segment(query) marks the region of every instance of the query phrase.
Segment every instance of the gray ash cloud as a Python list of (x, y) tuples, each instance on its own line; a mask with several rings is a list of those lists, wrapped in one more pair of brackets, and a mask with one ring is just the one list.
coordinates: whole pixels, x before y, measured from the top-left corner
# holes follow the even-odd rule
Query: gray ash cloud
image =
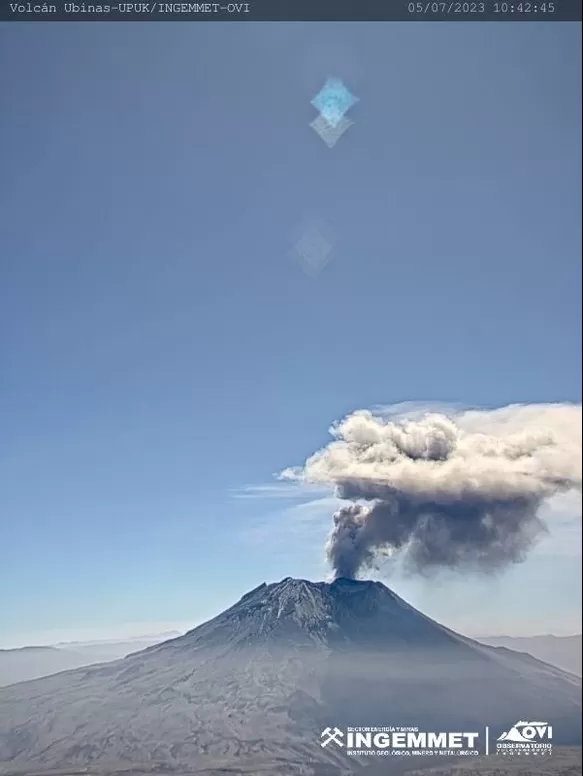
[(516, 405), (495, 410), (425, 413), (402, 417), (361, 410), (353, 413), (332, 427), (333, 441), (308, 459), (303, 467), (282, 473), (284, 477), (333, 486), (338, 496), (349, 502), (336, 512), (326, 552), (337, 576), (353, 578), (391, 558), (401, 558), (410, 571), (426, 573), (442, 568), (493, 571), (522, 560), (546, 528), (539, 514), (542, 504), (555, 494), (581, 488), (581, 405), (554, 404), (550, 405)]

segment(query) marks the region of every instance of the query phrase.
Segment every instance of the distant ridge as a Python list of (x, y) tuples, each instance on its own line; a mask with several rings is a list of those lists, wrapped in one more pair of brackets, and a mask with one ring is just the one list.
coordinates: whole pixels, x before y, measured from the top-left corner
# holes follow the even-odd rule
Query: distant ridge
[(154, 636), (134, 638), (123, 641), (108, 640), (91, 642), (70, 642), (53, 645), (26, 646), (0, 649), (0, 687), (19, 682), (31, 680), (47, 676), (67, 670), (99, 663), (108, 662), (124, 657), (133, 652), (142, 650), (165, 639), (178, 636), (179, 632), (169, 632)]
[(549, 664), (554, 665), (578, 676), (582, 676), (582, 635), (565, 636), (541, 635), (529, 637), (511, 637), (503, 636), (478, 638), (479, 642), (492, 646), (499, 646), (527, 653)]

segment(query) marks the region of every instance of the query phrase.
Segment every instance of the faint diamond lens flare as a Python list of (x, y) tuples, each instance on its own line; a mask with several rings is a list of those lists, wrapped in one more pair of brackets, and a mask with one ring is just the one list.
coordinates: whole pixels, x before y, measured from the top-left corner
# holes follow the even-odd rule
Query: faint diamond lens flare
[(334, 126), (330, 125), (324, 117), (320, 114), (310, 125), (327, 145), (331, 148), (335, 145), (344, 133), (354, 122), (347, 118), (342, 117), (339, 123)]
[(339, 78), (328, 78), (324, 86), (311, 102), (320, 114), (310, 125), (329, 147), (333, 147), (353, 122), (344, 115), (358, 100), (346, 87)]
[(330, 229), (322, 221), (316, 222), (312, 221), (306, 224), (296, 232), (292, 239), (293, 245), (292, 255), (300, 264), (302, 268), (310, 277), (315, 278), (330, 261), (335, 239)]

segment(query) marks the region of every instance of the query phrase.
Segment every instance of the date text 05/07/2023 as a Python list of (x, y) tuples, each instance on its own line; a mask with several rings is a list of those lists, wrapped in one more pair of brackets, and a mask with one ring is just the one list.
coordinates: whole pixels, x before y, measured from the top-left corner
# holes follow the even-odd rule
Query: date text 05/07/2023
[(489, 14), (510, 15), (547, 15), (551, 18), (556, 10), (556, 2), (513, 2), (507, 0), (488, 3), (484, 2), (465, 2), (458, 0), (449, 2), (442, 0), (429, 0), (425, 2), (408, 2), (407, 7), (408, 14), (417, 15), (446, 15)]

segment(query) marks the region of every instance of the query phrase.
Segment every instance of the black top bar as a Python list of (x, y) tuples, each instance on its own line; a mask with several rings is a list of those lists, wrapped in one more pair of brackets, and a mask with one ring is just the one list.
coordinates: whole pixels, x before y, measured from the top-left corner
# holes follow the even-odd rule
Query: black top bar
[(582, 0), (554, 0), (550, 2), (535, 0), (524, 2), (517, 0), (443, 0), (275, 0), (248, 0), (244, 2), (193, 2), (150, 0), (126, 2), (118, 0), (46, 0), (0, 0), (0, 21), (193, 21), (197, 22), (208, 21), (271, 21), (322, 22), (336, 21), (417, 22), (479, 22), (582, 21)]

